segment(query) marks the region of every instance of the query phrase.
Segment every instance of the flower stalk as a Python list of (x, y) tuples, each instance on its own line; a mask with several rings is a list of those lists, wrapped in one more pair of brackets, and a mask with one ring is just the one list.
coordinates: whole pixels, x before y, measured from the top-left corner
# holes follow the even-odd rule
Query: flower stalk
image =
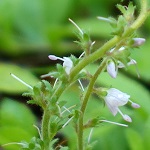
[(45, 150), (48, 150), (49, 146), (50, 140), (52, 140), (50, 136), (49, 137), (50, 133), (49, 128), (49, 123), (51, 115), (49, 111), (45, 109), (43, 113), (42, 124), (41, 129), (42, 139), (44, 143)]
[(79, 117), (78, 127), (77, 131), (78, 137), (78, 150), (83, 150), (84, 145), (83, 142), (83, 134), (84, 126), (83, 121), (84, 115), (88, 101), (91, 94), (93, 90), (94, 85), (96, 80), (105, 67), (106, 65), (107, 59), (104, 59), (99, 67), (95, 73), (90, 81), (89, 85), (88, 86), (87, 90), (82, 102), (80, 111), (81, 113)]

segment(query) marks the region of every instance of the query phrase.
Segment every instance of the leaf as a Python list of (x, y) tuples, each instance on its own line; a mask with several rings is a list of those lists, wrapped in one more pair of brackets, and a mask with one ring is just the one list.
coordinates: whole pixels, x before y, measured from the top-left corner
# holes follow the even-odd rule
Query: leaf
[[(15, 101), (11, 99), (6, 98), (1, 101), (0, 110), (0, 144), (4, 144), (14, 142), (20, 142), (23, 140), (29, 141), (31, 137), (36, 135), (36, 129), (32, 125), (36, 123), (36, 119), (35, 117), (32, 113), (25, 105)], [(10, 150), (14, 150), (13, 148), (11, 149), (10, 147)]]
[(141, 135), (136, 131), (134, 129), (128, 128), (128, 130), (126, 132), (127, 138), (129, 145), (130, 149), (135, 150), (144, 150), (145, 148), (144, 149), (143, 139)]
[(12, 73), (14, 74), (28, 84), (32, 86), (36, 84), (38, 81), (38, 80), (30, 71), (25, 68), (12, 64), (4, 63), (0, 62), (0, 75), (1, 73), (0, 79), (1, 83), (0, 81), (0, 91), (7, 93), (23, 93), (23, 92), (28, 90), (28, 88), (24, 85), (15, 79), (9, 74)]

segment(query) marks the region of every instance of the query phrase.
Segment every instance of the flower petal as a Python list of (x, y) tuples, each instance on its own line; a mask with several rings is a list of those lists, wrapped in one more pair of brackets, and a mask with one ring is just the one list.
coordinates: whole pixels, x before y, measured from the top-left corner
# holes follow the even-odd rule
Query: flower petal
[(119, 108), (115, 106), (110, 104), (109, 101), (105, 101), (106, 104), (111, 113), (115, 116), (117, 114), (118, 110), (117, 108)]
[(109, 88), (111, 89), (107, 90), (107, 94), (108, 93), (106, 97), (106, 99), (108, 99), (112, 105), (121, 106), (125, 105), (128, 101), (130, 97), (130, 96), (125, 93), (122, 92), (114, 88)]
[(67, 57), (63, 57), (64, 61), (63, 63), (63, 67), (64, 67), (67, 74), (69, 75), (70, 73), (71, 68), (72, 70), (73, 64), (73, 63), (71, 59)]
[(107, 71), (112, 78), (116, 78), (117, 76), (118, 69), (117, 69), (115, 64), (114, 61), (110, 61), (107, 66)]

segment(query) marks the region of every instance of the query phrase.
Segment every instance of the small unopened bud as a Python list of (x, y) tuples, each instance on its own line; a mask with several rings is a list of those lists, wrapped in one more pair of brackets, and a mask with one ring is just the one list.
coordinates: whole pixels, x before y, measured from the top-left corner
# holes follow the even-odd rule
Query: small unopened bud
[(146, 40), (143, 38), (133, 38), (133, 43), (134, 41), (133, 46), (136, 47), (140, 46), (144, 44)]
[(131, 117), (125, 114), (124, 116), (123, 114), (123, 119), (128, 122), (132, 122), (132, 119), (130, 118)]
[(107, 71), (112, 78), (116, 78), (117, 76), (117, 71), (115, 63), (112, 61), (110, 62), (108, 62), (107, 69)]
[(49, 55), (48, 58), (52, 60), (57, 60), (59, 58), (54, 55)]

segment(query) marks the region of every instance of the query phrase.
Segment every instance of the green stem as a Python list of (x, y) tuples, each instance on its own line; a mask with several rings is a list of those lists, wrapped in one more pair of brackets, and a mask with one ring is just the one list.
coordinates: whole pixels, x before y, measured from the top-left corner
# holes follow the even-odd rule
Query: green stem
[(71, 80), (75, 77), (77, 73), (81, 71), (85, 66), (97, 60), (97, 59), (102, 58), (103, 55), (104, 57), (104, 53), (108, 50), (112, 48), (121, 38), (117, 36), (116, 36), (110, 40), (106, 43), (100, 48), (93, 53), (91, 54), (87, 57), (86, 57), (79, 62), (79, 64), (74, 67), (70, 74), (70, 80)]
[(43, 150), (48, 150), (49, 148), (50, 137), (49, 136), (49, 121), (51, 116), (49, 111), (46, 109), (45, 108), (42, 120), (42, 128), (41, 126), (42, 138), (44, 143), (44, 147), (45, 149)]
[(123, 40), (130, 35), (137, 29), (141, 26), (146, 19), (148, 15), (147, 2), (147, 0), (141, 0), (141, 11), (139, 16), (133, 23), (124, 33), (122, 37), (114, 36), (116, 37), (114, 37), (106, 43), (100, 48), (98, 49), (93, 53), (84, 59), (79, 62), (79, 64), (74, 67), (70, 74), (70, 80), (72, 80), (76, 75), (78, 73), (87, 65), (97, 60), (98, 59), (103, 57), (106, 52), (107, 51), (116, 45), (116, 43), (121, 42), (119, 41)]
[(93, 90), (93, 85), (94, 87), (95, 82), (99, 75), (103, 70), (106, 64), (107, 60), (106, 58), (105, 58), (95, 73), (90, 81), (90, 82), (87, 89), (86, 93), (83, 99), (83, 103), (82, 103), (80, 111), (81, 111), (81, 114), (79, 118), (78, 129), (78, 150), (83, 150), (83, 133), (84, 127), (83, 122), (85, 110), (90, 96)]
[[(50, 132), (49, 129), (51, 114), (48, 109), (50, 107), (48, 106), (52, 104), (50, 102), (44, 110), (42, 121), (42, 125), (41, 130), (42, 134), (42, 138), (44, 142), (44, 147), (45, 149), (43, 150), (49, 150), (49, 143), (52, 139), (54, 137), (52, 137)], [(62, 93), (63, 93), (67, 86), (67, 85), (66, 83), (65, 87), (63, 83), (60, 83), (59, 86), (55, 91), (51, 98), (52, 100), (54, 97), (58, 100)]]

